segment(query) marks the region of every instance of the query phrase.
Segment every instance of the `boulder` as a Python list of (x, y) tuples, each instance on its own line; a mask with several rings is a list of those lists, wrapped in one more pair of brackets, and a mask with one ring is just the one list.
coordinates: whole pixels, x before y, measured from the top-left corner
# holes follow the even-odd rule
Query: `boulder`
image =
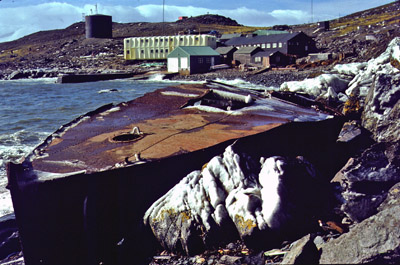
[(394, 142), (400, 140), (400, 94), (400, 73), (396, 74), (397, 75), (378, 74), (365, 100), (365, 104), (364, 111), (362, 115), (362, 125), (373, 133), (375, 140), (379, 142)]
[(353, 226), (348, 233), (343, 234), (339, 238), (331, 240), (322, 246), (322, 251), (320, 261), (321, 264), (359, 264), (364, 263), (387, 264), (398, 264), (400, 261), (400, 196), (400, 182), (390, 189), (388, 196), (379, 208), (378, 213)]
[(14, 80), (18, 79), (27, 78), (31, 75), (30, 74), (28, 71), (21, 71), (15, 70), (17, 71), (14, 71), (8, 76), (8, 80)]
[(360, 156), (350, 159), (346, 165), (335, 177), (333, 182), (340, 182), (342, 189), (342, 202), (341, 209), (349, 218), (355, 222), (359, 222), (376, 213), (378, 207), (386, 197), (388, 191), (391, 186), (400, 181), (400, 142), (394, 143), (378, 143), (365, 150)]
[[(358, 64), (353, 66), (353, 68), (357, 68), (358, 73), (350, 82), (346, 91), (347, 96), (355, 95), (363, 98), (366, 97), (372, 85), (376, 75), (383, 73), (390, 75), (397, 74), (400, 70), (393, 66), (393, 61), (400, 61), (400, 54), (399, 50), (400, 42), (400, 38), (396, 36), (389, 44), (385, 52), (382, 53), (379, 57), (369, 60), (366, 65), (362, 65)], [(349, 70), (345, 71), (349, 73)]]
[(249, 248), (266, 248), (275, 244), (279, 244), (285, 239), (293, 239), (305, 234), (318, 223), (314, 220), (316, 213), (322, 212), (320, 202), (324, 202), (324, 191), (317, 180), (317, 173), (313, 166), (301, 157), (294, 158), (277, 156), (266, 158), (257, 158), (249, 156), (244, 153), (235, 153), (234, 145), (227, 148), (222, 156), (216, 156), (205, 165), (201, 171), (195, 171), (191, 173), (166, 194), (153, 204), (145, 214), (144, 221), (151, 227), (153, 232), (164, 248), (173, 251), (182, 250), (188, 254), (192, 254), (239, 239), (243, 239)]
[(291, 244), (290, 250), (286, 253), (281, 263), (282, 264), (317, 264), (320, 257), (320, 255), (316, 246), (313, 241), (312, 236), (309, 234)]

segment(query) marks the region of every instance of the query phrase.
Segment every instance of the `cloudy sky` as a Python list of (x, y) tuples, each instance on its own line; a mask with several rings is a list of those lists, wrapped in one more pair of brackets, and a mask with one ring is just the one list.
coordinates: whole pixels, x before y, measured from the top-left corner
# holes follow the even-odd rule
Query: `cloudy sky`
[[(96, 4), (98, 13), (112, 16), (114, 22), (162, 22), (163, 0), (101, 0), (90, 2), (79, 0), (50, 1), (46, 0), (0, 0), (0, 42), (10, 41), (41, 30), (60, 29), (82, 20), (84, 14), (88, 15), (94, 13)], [(250, 26), (270, 26), (278, 24), (297, 24), (327, 20), (388, 3), (394, 0), (164, 0), (164, 11), (165, 21), (176, 21), (179, 16), (196, 16), (209, 13), (222, 15), (235, 19), (238, 23)]]

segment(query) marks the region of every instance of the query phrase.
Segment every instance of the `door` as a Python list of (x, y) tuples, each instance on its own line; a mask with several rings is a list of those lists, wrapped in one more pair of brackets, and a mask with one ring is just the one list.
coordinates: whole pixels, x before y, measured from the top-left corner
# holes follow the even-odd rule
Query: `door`
[(180, 69), (184, 69), (184, 70), (188, 69), (188, 58), (186, 57), (182, 57), (180, 58), (181, 62), (180, 65)]
[(174, 73), (179, 72), (178, 59), (179, 58), (168, 58), (167, 62), (167, 66), (168, 72)]

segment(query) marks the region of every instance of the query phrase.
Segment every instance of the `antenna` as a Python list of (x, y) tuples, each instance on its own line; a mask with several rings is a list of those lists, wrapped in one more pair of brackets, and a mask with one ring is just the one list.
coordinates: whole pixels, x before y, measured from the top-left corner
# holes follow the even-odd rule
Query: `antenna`
[(95, 14), (98, 14), (98, 8), (96, 7), (98, 7), (96, 2), (95, 7)]
[(311, 23), (313, 23), (313, 0), (311, 0)]
[(164, 24), (165, 20), (164, 12), (165, 10), (165, 0), (163, 0), (163, 8), (162, 23), (162, 29), (164, 37), (165, 35), (165, 26), (164, 28), (165, 22)]

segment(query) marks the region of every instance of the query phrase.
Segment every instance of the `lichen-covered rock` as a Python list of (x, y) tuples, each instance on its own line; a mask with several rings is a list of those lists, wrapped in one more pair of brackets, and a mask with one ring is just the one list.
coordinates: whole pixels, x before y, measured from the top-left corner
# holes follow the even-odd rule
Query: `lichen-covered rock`
[(364, 263), (385, 264), (398, 264), (400, 261), (400, 196), (400, 182), (390, 189), (389, 194), (385, 201), (379, 209), (379, 213), (368, 218), (356, 225), (347, 233), (339, 237), (328, 242), (322, 246), (322, 251), (320, 261), (321, 264), (359, 264)]
[(183, 250), (191, 254), (241, 238), (251, 246), (261, 247), (265, 244), (279, 241), (286, 237), (296, 237), (304, 233), (316, 223), (313, 215), (319, 212), (320, 200), (316, 198), (322, 191), (316, 178), (316, 172), (313, 166), (301, 157), (293, 158), (276, 157), (262, 158), (255, 158), (242, 153), (236, 153), (233, 146), (229, 146), (222, 156), (216, 156), (206, 164), (202, 171), (194, 171), (150, 207), (144, 218), (145, 223), (149, 225), (164, 248), (175, 251)]
[(362, 125), (373, 133), (375, 139), (379, 142), (392, 142), (400, 140), (400, 94), (400, 74), (393, 75), (379, 74), (376, 78), (365, 100), (365, 108), (362, 117)]

